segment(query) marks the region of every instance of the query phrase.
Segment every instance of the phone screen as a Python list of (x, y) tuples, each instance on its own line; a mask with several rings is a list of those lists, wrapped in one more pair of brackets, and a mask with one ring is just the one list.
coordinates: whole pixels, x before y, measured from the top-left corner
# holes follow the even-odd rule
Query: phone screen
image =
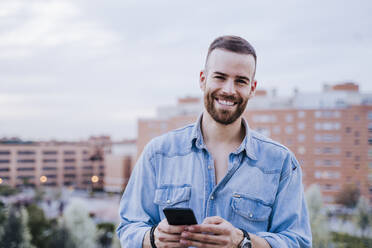
[(197, 224), (197, 222), (194, 214), (192, 209), (188, 208), (164, 208), (163, 211), (167, 219), (169, 225), (193, 225)]

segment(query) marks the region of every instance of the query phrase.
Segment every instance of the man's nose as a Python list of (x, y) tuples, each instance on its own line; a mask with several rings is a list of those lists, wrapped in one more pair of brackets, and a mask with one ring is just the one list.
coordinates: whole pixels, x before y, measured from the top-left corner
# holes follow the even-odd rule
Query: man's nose
[(234, 81), (232, 80), (229, 80), (225, 81), (225, 82), (222, 89), (223, 92), (230, 95), (235, 93), (235, 88)]

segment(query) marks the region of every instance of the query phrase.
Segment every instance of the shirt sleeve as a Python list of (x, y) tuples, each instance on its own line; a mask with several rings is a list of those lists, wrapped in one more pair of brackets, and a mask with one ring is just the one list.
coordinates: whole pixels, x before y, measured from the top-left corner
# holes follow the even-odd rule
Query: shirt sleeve
[(133, 171), (120, 203), (119, 213), (120, 217), (120, 223), (116, 231), (122, 247), (141, 248), (145, 233), (155, 224), (158, 223), (160, 218), (156, 206), (153, 202), (153, 198), (156, 187), (155, 174), (152, 164), (152, 159), (150, 146), (152, 145), (148, 143), (136, 164)]
[(283, 172), (280, 181), (279, 186), (273, 208), (270, 218), (271, 220), (268, 232), (260, 232), (256, 234), (266, 240), (272, 248), (304, 248), (311, 247), (312, 243), (312, 238), (307, 208), (304, 196), (304, 192), (302, 182), (302, 174), (301, 169), (297, 161), (293, 155), (289, 154), (283, 164)]

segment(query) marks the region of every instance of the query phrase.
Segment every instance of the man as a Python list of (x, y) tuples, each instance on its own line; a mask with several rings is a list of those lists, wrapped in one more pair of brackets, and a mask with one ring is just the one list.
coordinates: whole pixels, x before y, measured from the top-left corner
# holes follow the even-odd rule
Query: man
[[(254, 78), (256, 67), (256, 54), (252, 46), (244, 39), (234, 36), (222, 36), (213, 41), (209, 48), (204, 70), (200, 72), (200, 87), (204, 94), (205, 110), (196, 123), (168, 133), (151, 141), (145, 148), (135, 167), (122, 199), (120, 209), (121, 222), (117, 231), (123, 247), (251, 247), (256, 248), (311, 247), (311, 234), (301, 179), (301, 169), (293, 154), (285, 147), (251, 130), (242, 116), (248, 101), (254, 94), (257, 84)], [(161, 210), (166, 207), (189, 207), (193, 209), (199, 224), (188, 226), (170, 226)]]

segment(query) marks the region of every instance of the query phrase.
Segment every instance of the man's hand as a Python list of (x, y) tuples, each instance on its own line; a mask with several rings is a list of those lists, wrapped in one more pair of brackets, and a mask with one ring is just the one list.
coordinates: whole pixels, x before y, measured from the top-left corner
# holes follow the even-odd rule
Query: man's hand
[(218, 216), (208, 217), (204, 220), (202, 224), (198, 225), (189, 226), (185, 227), (185, 231), (182, 232), (181, 237), (180, 243), (185, 246), (193, 246), (202, 248), (215, 248), (222, 247), (237, 248), (240, 243), (244, 237), (242, 231), (236, 228), (230, 223), (222, 218)]
[(169, 225), (166, 219), (163, 219), (156, 228), (154, 232), (155, 241), (155, 245), (159, 248), (165, 247), (174, 248), (179, 248), (184, 247), (184, 246), (180, 244), (181, 234), (184, 230), (186, 226), (179, 226)]

